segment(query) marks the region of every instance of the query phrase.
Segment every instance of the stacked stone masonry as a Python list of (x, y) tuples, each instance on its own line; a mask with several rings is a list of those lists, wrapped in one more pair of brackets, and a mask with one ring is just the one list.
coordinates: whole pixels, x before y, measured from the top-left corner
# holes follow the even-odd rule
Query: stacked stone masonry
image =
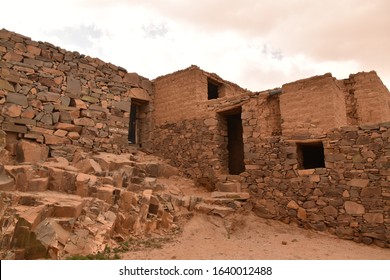
[[(135, 122), (137, 144), (168, 161), (182, 172), (210, 190), (220, 190), (231, 186), (230, 190), (250, 192), (254, 212), (262, 217), (297, 223), (304, 227), (321, 231), (329, 231), (343, 238), (390, 248), (390, 167), (390, 94), (374, 71), (354, 74), (343, 80), (338, 80), (329, 74), (309, 78), (286, 84), (279, 88), (258, 92), (251, 92), (195, 66), (150, 80), (98, 59), (63, 50), (48, 43), (35, 42), (24, 36), (0, 30), (0, 126), (0, 152), (4, 147), (17, 157), (18, 152), (28, 144), (18, 144), (22, 139), (42, 144), (34, 159), (50, 156), (65, 156), (78, 148), (90, 151), (124, 152), (129, 148), (128, 139), (133, 104), (137, 107)], [(305, 167), (305, 160), (315, 161), (319, 165), (312, 168)], [(305, 159), (305, 148), (314, 152)]]
[[(129, 73), (124, 69), (109, 63), (74, 52), (66, 51), (47, 43), (33, 41), (29, 38), (2, 29), (0, 33), (0, 96), (1, 112), (0, 123), (1, 129), (7, 133), (9, 141), (24, 138), (48, 145), (52, 154), (56, 154), (56, 147), (67, 146), (69, 151), (73, 151), (75, 147), (114, 152), (125, 150), (128, 145), (129, 114), (132, 100), (141, 100), (147, 103), (153, 92), (151, 82), (135, 73)], [(139, 118), (145, 118), (150, 112), (151, 108), (147, 105)]]

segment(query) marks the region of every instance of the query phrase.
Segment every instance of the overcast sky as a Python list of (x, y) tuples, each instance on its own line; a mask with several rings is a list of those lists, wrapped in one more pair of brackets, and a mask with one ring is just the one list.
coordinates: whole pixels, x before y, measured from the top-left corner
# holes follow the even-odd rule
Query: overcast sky
[(329, 72), (339, 79), (346, 78), (352, 73), (375, 70), (390, 89), (390, 1), (386, 0), (198, 0), (52, 0), (0, 0), (0, 27), (28, 36), (37, 41), (47, 41), (68, 50), (99, 58), (151, 79), (195, 64), (207, 71), (216, 73), (223, 78), (254, 91), (270, 89), (295, 80)]

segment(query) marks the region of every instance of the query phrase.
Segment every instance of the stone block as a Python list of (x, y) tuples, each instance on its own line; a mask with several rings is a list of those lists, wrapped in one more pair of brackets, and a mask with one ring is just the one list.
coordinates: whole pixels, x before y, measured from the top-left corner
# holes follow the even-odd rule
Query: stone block
[(45, 161), (48, 157), (49, 153), (49, 149), (47, 146), (39, 144), (38, 143), (25, 140), (20, 140), (16, 145), (16, 158), (18, 162), (29, 162), (34, 163), (41, 162)]
[(81, 84), (80, 80), (71, 76), (67, 76), (67, 84), (66, 93), (69, 97), (76, 98), (80, 98), (81, 94)]
[(27, 45), (27, 52), (34, 55), (35, 56), (39, 56), (41, 53), (41, 49), (35, 46), (31, 45)]
[(292, 200), (287, 204), (287, 208), (292, 209), (298, 210), (299, 209), (299, 205), (293, 200)]
[(363, 215), (364, 220), (368, 223), (373, 224), (383, 224), (384, 222), (384, 217), (382, 213), (367, 213)]
[(354, 232), (352, 228), (347, 227), (347, 228), (340, 226), (336, 228), (336, 232), (335, 232), (338, 237), (344, 239), (353, 239), (354, 235)]
[(129, 93), (128, 92), (130, 98), (138, 100), (147, 101), (147, 102), (151, 101), (151, 98), (148, 93), (145, 89), (137, 88), (132, 88)]
[(67, 123), (63, 123), (59, 122), (60, 123), (57, 123), (55, 127), (57, 128), (55, 129), (60, 129), (65, 130), (71, 132), (75, 132), (80, 133), (82, 131), (82, 127)]
[(28, 180), (28, 186), (27, 191), (40, 192), (46, 191), (48, 188), (48, 178), (36, 178)]
[(76, 189), (76, 183), (75, 185), (77, 174), (78, 173), (71, 171), (69, 171), (53, 167), (47, 167), (49, 178), (49, 189), (53, 191), (63, 192), (70, 193), (75, 193)]
[(216, 185), (216, 187), (217, 191), (222, 192), (240, 192), (241, 190), (241, 184), (238, 182), (218, 182)]
[(131, 106), (131, 102), (127, 101), (113, 101), (112, 104), (113, 107), (121, 110), (126, 112), (130, 112)]
[(302, 170), (297, 170), (299, 176), (307, 176), (311, 175), (315, 173), (315, 169), (304, 169)]
[(362, 198), (376, 198), (380, 199), (382, 195), (382, 191), (381, 187), (365, 187), (367, 188), (363, 188), (360, 194)]
[(95, 126), (95, 122), (90, 118), (84, 117), (82, 118), (77, 118), (73, 120), (74, 124), (77, 125), (91, 127)]
[(93, 159), (83, 159), (76, 163), (74, 166), (78, 169), (83, 173), (90, 174), (101, 173), (102, 171), (102, 169), (100, 165)]
[(338, 215), (338, 211), (335, 207), (331, 206), (327, 206), (322, 209), (323, 213), (327, 216), (336, 216)]
[(212, 198), (222, 198), (236, 200), (246, 200), (250, 198), (250, 197), (249, 193), (237, 192), (212, 192), (211, 195)]
[(15, 90), (13, 86), (6, 80), (0, 79), (0, 89), (4, 89), (8, 91), (12, 91), (13, 92)]
[(368, 186), (369, 184), (369, 179), (353, 179), (348, 182), (347, 183), (348, 186), (363, 188)]
[[(98, 103), (101, 101), (97, 98), (92, 96), (85, 95), (81, 97), (81, 100), (91, 103)], [(84, 106), (85, 108), (82, 109), (86, 109), (86, 106), (84, 103)], [(80, 108), (79, 106), (78, 108)], [(77, 108), (77, 105), (76, 106)]]
[(78, 140), (80, 138), (80, 134), (77, 132), (69, 132), (67, 136), (69, 139), (74, 140)]
[(5, 171), (4, 166), (0, 164), (0, 191), (11, 191), (15, 190), (16, 186), (15, 184), (15, 180)]
[(352, 201), (347, 201), (344, 203), (344, 207), (345, 209), (347, 214), (356, 215), (361, 215), (365, 213), (365, 209), (363, 205)]
[(54, 208), (53, 217), (62, 218), (66, 217), (69, 218), (77, 218), (81, 215), (83, 207), (84, 207), (85, 203), (83, 200), (77, 199), (70, 199), (66, 200), (61, 200), (54, 204), (53, 206)]
[(115, 188), (113, 186), (109, 185), (105, 185), (100, 187), (97, 189), (97, 198), (102, 200), (106, 202), (107, 203), (112, 204), (114, 201), (114, 192)]
[(37, 99), (42, 101), (51, 102), (59, 102), (61, 99), (61, 95), (57, 93), (51, 92), (46, 92), (42, 91), (37, 94)]
[(28, 104), (27, 96), (26, 96), (22, 94), (16, 93), (11, 93), (11, 92), (7, 94), (6, 102), (7, 101), (9, 103), (20, 105), (27, 108)]
[(307, 218), (307, 214), (305, 209), (301, 207), (299, 207), (297, 213), (297, 217), (302, 220), (306, 220)]
[(45, 144), (50, 145), (57, 145), (66, 144), (70, 144), (70, 140), (68, 138), (54, 135), (50, 134), (44, 134)]
[(133, 211), (138, 208), (138, 197), (136, 193), (129, 191), (125, 191), (121, 193), (121, 194), (119, 202), (119, 208), (126, 213), (130, 213), (128, 212)]
[(140, 78), (138, 74), (136, 73), (126, 73), (123, 79), (124, 82), (127, 83), (128, 83), (135, 86), (139, 86), (140, 84)]
[(20, 116), (22, 112), (22, 107), (19, 105), (8, 103), (3, 106), (1, 111), (2, 115), (14, 118)]
[(86, 197), (90, 195), (90, 189), (97, 184), (97, 177), (93, 175), (81, 173), (79, 173), (76, 178), (76, 183), (75, 181), (76, 187), (76, 194), (82, 197)]

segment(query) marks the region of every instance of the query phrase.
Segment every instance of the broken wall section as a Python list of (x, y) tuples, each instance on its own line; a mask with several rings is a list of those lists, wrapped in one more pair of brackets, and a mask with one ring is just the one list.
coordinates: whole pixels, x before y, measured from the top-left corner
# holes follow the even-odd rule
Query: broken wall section
[(370, 72), (360, 72), (356, 74), (352, 74), (348, 79), (338, 81), (339, 87), (343, 90), (345, 95), (348, 121), (348, 125), (367, 124), (372, 124), (390, 121), (390, 93), (375, 71)]
[[(153, 86), (149, 80), (134, 73), (129, 73), (124, 69), (109, 63), (74, 52), (67, 51), (48, 43), (36, 42), (27, 37), (1, 29), (0, 34), (0, 128), (7, 133), (7, 141), (11, 144), (22, 138), (27, 139), (50, 146), (52, 155), (65, 155), (72, 152), (76, 146), (88, 150), (97, 150), (111, 152), (116, 152), (127, 149), (128, 143), (128, 125), (132, 98), (153, 97)], [(142, 118), (148, 118), (154, 107), (149, 102), (142, 112)], [(57, 148), (67, 147), (66, 151), (58, 152)], [(138, 129), (151, 130), (150, 125)]]

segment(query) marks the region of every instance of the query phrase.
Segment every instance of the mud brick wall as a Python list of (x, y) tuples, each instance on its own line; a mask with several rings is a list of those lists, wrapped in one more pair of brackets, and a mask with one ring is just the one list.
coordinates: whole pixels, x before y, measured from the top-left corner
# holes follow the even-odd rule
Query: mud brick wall
[(172, 73), (165, 76), (159, 77), (153, 81), (155, 89), (154, 104), (155, 108), (154, 115), (154, 119), (157, 126), (164, 123), (174, 123), (181, 120), (200, 118), (204, 119), (211, 115), (208, 107), (214, 100), (208, 100), (208, 81), (210, 80), (219, 85), (219, 96), (227, 98), (246, 93), (247, 91), (234, 84), (224, 80), (215, 74), (206, 72), (194, 65), (189, 68)]
[[(52, 152), (58, 147), (80, 147), (88, 149), (116, 152), (127, 148), (128, 128), (131, 100), (140, 96), (152, 96), (153, 92), (152, 82), (134, 73), (129, 73), (124, 69), (109, 63), (74, 52), (67, 51), (47, 43), (33, 41), (27, 37), (1, 29), (0, 35), (0, 129), (6, 132), (8, 141), (15, 140), (22, 138), (48, 145), (52, 148)], [(152, 110), (152, 106), (145, 106), (141, 117), (147, 118)]]
[(372, 124), (384, 122), (390, 120), (390, 95), (387, 88), (384, 85), (374, 70), (367, 73), (362, 72), (350, 76), (348, 80), (352, 85), (351, 93), (353, 94), (356, 100), (356, 109), (358, 121), (359, 124)]
[(344, 97), (344, 93), (340, 90), (331, 74), (322, 75), (310, 78), (283, 85), (283, 94), (280, 95), (280, 107), (282, 120), (282, 130), (284, 136), (299, 135), (307, 136), (312, 135), (320, 135), (333, 128), (347, 125), (345, 104)]
[(246, 158), (246, 171), (241, 176), (252, 194), (254, 205), (254, 211), (261, 217), (281, 220), (287, 223), (294, 222), (307, 228), (334, 233), (341, 238), (348, 239), (369, 244), (374, 243), (382, 247), (390, 247), (390, 122), (371, 126), (351, 126), (333, 130), (319, 140), (323, 142), (325, 158), (325, 168), (305, 169), (299, 169), (296, 140), (283, 137), (269, 137), (263, 139), (253, 148), (257, 155), (255, 159)]

